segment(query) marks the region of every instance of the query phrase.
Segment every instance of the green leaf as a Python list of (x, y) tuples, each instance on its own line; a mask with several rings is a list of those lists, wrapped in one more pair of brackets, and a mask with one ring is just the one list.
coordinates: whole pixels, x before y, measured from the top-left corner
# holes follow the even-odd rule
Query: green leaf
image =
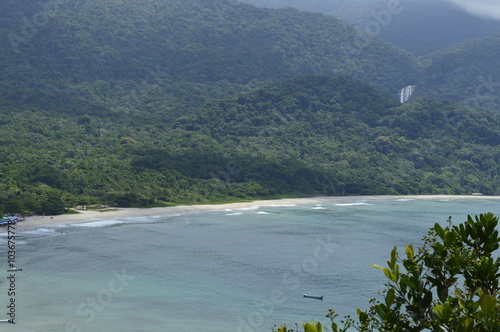
[(311, 320), (311, 323), (305, 323), (303, 324), (304, 330), (306, 332), (322, 332), (323, 329), (321, 323), (319, 322), (317, 323), (313, 320)]
[(435, 230), (437, 235), (442, 239), (444, 239), (445, 235), (445, 232), (443, 228), (437, 223), (434, 226), (434, 230)]
[(447, 303), (443, 303), (443, 304), (435, 306), (434, 309), (434, 310), (441, 318), (444, 322), (448, 322), (450, 320), (452, 312), (452, 307)]
[(305, 323), (304, 325), (303, 323), (304, 331), (305, 332), (317, 332), (316, 327), (311, 325), (310, 323)]
[(369, 266), (380, 270), (384, 272), (384, 273), (388, 278), (392, 278), (390, 276), (391, 271), (389, 269), (376, 264), (373, 264), (369, 265)]
[(394, 269), (395, 266), (397, 261), (398, 256), (397, 249), (395, 246), (391, 252), (391, 258), (390, 262), (388, 262), (389, 267), (392, 269)]
[(447, 323), (450, 320), (452, 312), (452, 307), (447, 303), (445, 303), (443, 307), (443, 318)]
[(487, 294), (483, 294), (480, 298), (479, 303), (482, 311), (487, 314), (493, 313), (496, 307), (497, 303), (497, 302), (496, 298), (491, 296)]
[(470, 317), (468, 318), (464, 321), (464, 325), (467, 331), (469, 331), (470, 328), (474, 326), (474, 318)]
[(368, 266), (381, 270), (382, 270), (387, 277), (388, 278), (392, 281), (395, 282), (397, 282), (398, 278), (394, 273), (387, 268), (385, 268), (376, 264), (372, 264)]
[(406, 252), (407, 257), (409, 258), (413, 258), (414, 256), (414, 249), (412, 244), (411, 244), (407, 246), (405, 246)]
[(395, 290), (394, 288), (390, 288), (387, 293), (385, 298), (386, 304), (388, 307), (392, 306), (393, 303), (394, 305), (395, 295)]
[(365, 322), (368, 318), (368, 314), (367, 313), (363, 311), (358, 308), (356, 311), (359, 318), (360, 323), (361, 322)]
[(377, 313), (382, 320), (385, 320), (387, 316), (387, 311), (385, 305), (381, 304), (378, 304), (376, 307), (376, 309)]
[(384, 269), (388, 269), (386, 268), (385, 268), (379, 265), (375, 264), (370, 264), (369, 266), (383, 271)]
[(422, 307), (424, 308), (428, 308), (431, 305), (433, 296), (432, 297), (432, 292), (428, 291), (424, 296), (422, 303)]

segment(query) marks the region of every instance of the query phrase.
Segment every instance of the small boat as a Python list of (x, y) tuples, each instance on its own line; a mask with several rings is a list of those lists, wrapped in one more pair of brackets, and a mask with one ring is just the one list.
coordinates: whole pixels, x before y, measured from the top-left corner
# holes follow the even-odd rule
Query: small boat
[(313, 295), (303, 294), (303, 297), (308, 298), (316, 299), (320, 300), (323, 300), (323, 296), (317, 296)]

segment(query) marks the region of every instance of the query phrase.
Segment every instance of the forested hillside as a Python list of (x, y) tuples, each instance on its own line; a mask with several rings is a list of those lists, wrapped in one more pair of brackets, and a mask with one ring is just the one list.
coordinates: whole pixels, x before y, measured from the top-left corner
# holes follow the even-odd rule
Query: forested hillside
[(346, 77), (306, 76), (282, 83), (275, 83), (247, 93), (208, 103), (199, 114), (178, 118), (172, 126), (143, 117), (133, 118), (133, 126), (89, 115), (79, 116), (53, 117), (50, 113), (28, 109), (22, 111), (3, 108), (0, 131), (2, 161), (0, 165), (2, 209), (7, 212), (22, 210), (50, 213), (61, 212), (65, 206), (98, 203), (126, 206), (144, 206), (297, 195), (416, 194), (448, 193), (467, 194), (474, 192), (498, 195), (500, 188), (497, 164), (500, 158), (500, 135), (498, 115), (486, 110), (469, 109), (455, 103), (424, 100), (401, 106), (395, 99), (360, 82)]
[(445, 192), (464, 193), (477, 191), (492, 194), (498, 192), (498, 172), (496, 164), (499, 156), (500, 132), (498, 128), (499, 115), (487, 110), (475, 110), (450, 102), (438, 102), (424, 99), (410, 104), (401, 105), (382, 93), (349, 78), (334, 78), (322, 76), (309, 76), (281, 84), (271, 85), (253, 92), (210, 104), (194, 119), (179, 119), (175, 127), (194, 132), (203, 132), (226, 148), (235, 147), (277, 160), (300, 160), (311, 174), (326, 176), (317, 182), (322, 184), (321, 191), (328, 194), (397, 193), (441, 193)]
[[(499, 129), (498, 114), (486, 109), (469, 108), (455, 103), (422, 99), (402, 106), (396, 98), (401, 86), (417, 83), (419, 95), (445, 96), (461, 100), (459, 94), (449, 94), (487, 65), (474, 58), (489, 60), (497, 42), (492, 36), (490, 49), (485, 43), (435, 54), (425, 60), (426, 70), (415, 57), (332, 17), (289, 9), (280, 10), (262, 9), (232, 1), (192, 0), (124, 0), (68, 1), (41, 6), (39, 2), (4, 0), (0, 6), (0, 212), (63, 213), (68, 206), (96, 204), (127, 206), (149, 206), (291, 196), (318, 195), (473, 193), (498, 194)], [(462, 65), (472, 68), (458, 79), (449, 75)], [(455, 61), (444, 61), (454, 55)]]
[(424, 80), (419, 94), (434, 98), (446, 98), (459, 101), (463, 101), (468, 105), (476, 107), (488, 107), (500, 111), (500, 60), (498, 56), (500, 52), (500, 33), (489, 37), (478, 39), (455, 45), (452, 47), (429, 54), (426, 58), (428, 63), (424, 72)]
[(361, 33), (349, 25), (332, 17), (290, 9), (282, 10), (258, 9), (248, 5), (222, 0), (146, 0), (140, 2), (129, 0), (66, 1), (55, 9), (42, 11), (36, 1), (22, 2), (7, 0), (0, 3), (0, 57), (0, 76), (2, 96), (6, 103), (24, 103), (71, 113), (120, 113), (132, 108), (176, 116), (188, 109), (193, 110), (202, 105), (207, 98), (227, 95), (253, 87), (263, 82), (282, 80), (309, 73), (341, 74), (356, 77), (396, 95), (401, 86), (415, 83), (419, 73), (418, 62), (408, 54), (384, 42)]

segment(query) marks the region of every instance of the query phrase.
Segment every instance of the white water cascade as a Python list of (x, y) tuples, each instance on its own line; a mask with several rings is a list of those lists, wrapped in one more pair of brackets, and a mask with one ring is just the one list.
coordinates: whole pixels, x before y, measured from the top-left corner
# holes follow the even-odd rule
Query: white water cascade
[(399, 94), (400, 98), (400, 102), (403, 103), (407, 102), (408, 100), (414, 92), (416, 87), (416, 85), (408, 85), (401, 89), (400, 93)]

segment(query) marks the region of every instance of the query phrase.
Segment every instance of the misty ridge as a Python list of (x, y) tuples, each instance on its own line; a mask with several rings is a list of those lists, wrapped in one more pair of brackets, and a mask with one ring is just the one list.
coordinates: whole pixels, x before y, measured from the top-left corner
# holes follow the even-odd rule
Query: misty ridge
[(351, 1), (339, 0), (315, 0), (311, 1), (293, 0), (273, 0), (267, 1), (255, 0), (244, 1), (260, 7), (277, 8), (291, 7), (307, 11), (318, 12), (336, 17), (357, 26), (363, 32), (376, 35), (383, 39), (416, 55), (422, 55), (438, 49), (475, 38), (485, 37), (500, 32), (500, 11), (486, 10), (483, 4), (490, 1), (430, 0), (356, 0)]

